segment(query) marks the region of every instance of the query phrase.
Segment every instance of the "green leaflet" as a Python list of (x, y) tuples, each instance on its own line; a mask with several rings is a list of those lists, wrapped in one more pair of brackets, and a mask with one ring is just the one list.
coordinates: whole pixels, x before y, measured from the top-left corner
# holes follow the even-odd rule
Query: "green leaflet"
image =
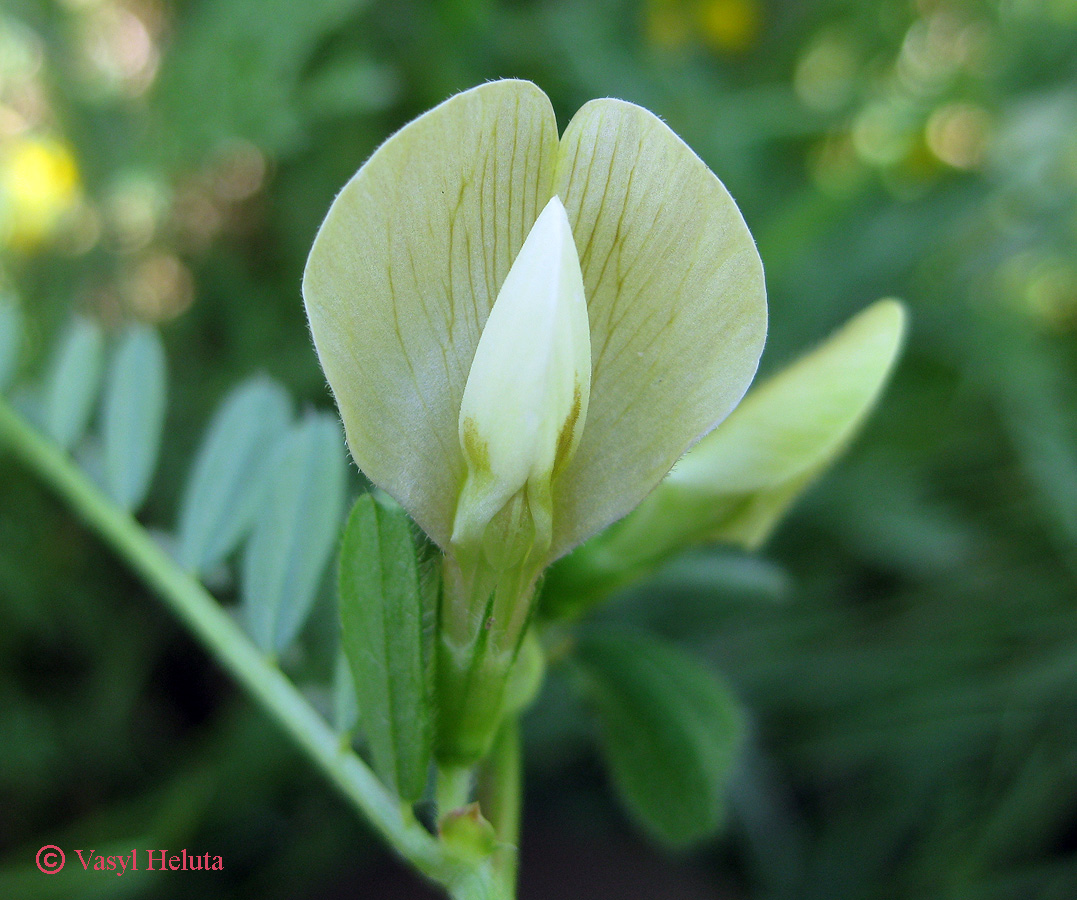
[(256, 644), (267, 653), (280, 654), (297, 637), (309, 614), (339, 530), (344, 498), (346, 468), (342, 438), (336, 417), (324, 414), (312, 414), (282, 438), (271, 456), (265, 500), (258, 513), (255, 526), (243, 553), (241, 593), (247, 626)]
[(21, 311), (12, 298), (0, 296), (0, 391), (4, 391), (10, 384), (16, 369), (23, 335), (22, 330), (23, 326)]
[(341, 648), (334, 665), (332, 684), (333, 723), (338, 732), (349, 735), (357, 728), (359, 717), (359, 713), (354, 681), (347, 658)]
[(406, 801), (417, 801), (425, 789), (432, 752), (432, 717), (428, 668), (430, 636), (423, 632), (429, 605), (437, 599), (421, 587), (417, 552), (407, 515), (394, 503), (383, 503), (366, 493), (357, 500), (345, 529), (340, 558), (340, 610), (344, 649), (354, 678), (360, 723), (370, 747), (374, 767), (380, 778)]
[(107, 375), (103, 411), (104, 472), (106, 487), (113, 500), (127, 511), (138, 509), (145, 497), (156, 465), (164, 422), (167, 374), (164, 350), (157, 332), (149, 327), (135, 325), (122, 337)]
[(715, 675), (690, 656), (647, 635), (609, 632), (586, 634), (579, 642), (576, 659), (583, 673), (584, 688), (593, 703), (601, 723), (603, 748), (615, 784), (626, 805), (648, 832), (670, 845), (683, 846), (707, 837), (719, 827), (724, 811), (724, 793), (741, 741), (742, 724), (736, 701)]
[(60, 339), (46, 376), (43, 394), (43, 431), (64, 450), (70, 450), (83, 435), (93, 413), (100, 386), (104, 355), (104, 337), (100, 327), (89, 319), (76, 316)]
[(265, 377), (254, 377), (233, 389), (218, 408), (199, 449), (185, 492), (180, 513), (178, 560), (186, 569), (203, 574), (224, 560), (252, 526), (262, 500), (270, 448), (285, 430), (291, 417), (291, 400), (285, 390)]

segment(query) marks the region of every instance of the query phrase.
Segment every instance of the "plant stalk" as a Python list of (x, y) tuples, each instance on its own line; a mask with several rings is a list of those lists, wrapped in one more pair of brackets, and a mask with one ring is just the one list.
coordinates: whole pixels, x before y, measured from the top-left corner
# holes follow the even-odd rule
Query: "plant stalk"
[(470, 799), (472, 782), (472, 768), (465, 766), (444, 766), (438, 765), (436, 774), (435, 797), (438, 819), (467, 805)]
[(518, 722), (515, 717), (510, 717), (502, 725), (489, 756), (480, 768), (477, 786), (477, 796), (481, 811), (493, 827), (498, 840), (498, 846), (493, 858), (493, 868), (505, 897), (515, 897), (522, 798), (522, 765)]
[(468, 896), (481, 897), (486, 877), (476, 867), (452, 856), (379, 781), (371, 769), (337, 735), (290, 681), (254, 644), (206, 589), (172, 560), (130, 514), (113, 504), (65, 453), (30, 427), (4, 400), (0, 398), (0, 446), (6, 446), (61, 496), (84, 522), (99, 534), (128, 564), (153, 589), (218, 662), (247, 690), (377, 831), (396, 851), (419, 871), (456, 893), (455, 886), (470, 885)]

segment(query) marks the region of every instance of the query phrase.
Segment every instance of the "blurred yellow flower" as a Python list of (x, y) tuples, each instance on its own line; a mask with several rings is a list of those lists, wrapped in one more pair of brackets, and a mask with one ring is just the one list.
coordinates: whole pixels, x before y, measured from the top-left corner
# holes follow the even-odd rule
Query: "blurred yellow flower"
[(742, 53), (752, 48), (758, 39), (762, 24), (761, 6), (758, 0), (704, 0), (697, 8), (697, 17), (702, 38), (713, 50), (729, 53)]
[(48, 138), (32, 138), (15, 141), (0, 158), (0, 239), (13, 250), (30, 251), (45, 242), (56, 232), (64, 216), (72, 211), (79, 201), (80, 183), (77, 165), (70, 149), (64, 143)]
[(646, 30), (649, 42), (666, 50), (676, 50), (688, 43), (693, 37), (715, 51), (728, 54), (738, 54), (751, 49), (757, 41), (762, 25), (762, 10), (759, 0), (650, 0), (647, 6)]
[(646, 28), (648, 42), (667, 51), (675, 50), (687, 43), (691, 33), (690, 24), (682, 4), (674, 0), (650, 0), (647, 7)]

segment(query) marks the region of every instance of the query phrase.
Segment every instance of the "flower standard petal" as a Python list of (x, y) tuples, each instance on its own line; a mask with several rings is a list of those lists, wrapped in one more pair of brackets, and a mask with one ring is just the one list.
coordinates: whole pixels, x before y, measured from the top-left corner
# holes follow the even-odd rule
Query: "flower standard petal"
[(567, 127), (559, 148), (556, 185), (573, 225), (589, 308), (593, 370), (589, 417), (576, 455), (555, 487), (555, 533), (551, 557), (556, 558), (632, 509), (655, 487), (685, 450), (730, 413), (754, 376), (765, 337), (766, 306), (762, 267), (754, 242), (731, 196), (700, 159), (657, 117), (636, 105), (616, 100), (597, 100), (583, 106)]
[[(304, 295), (319, 356), (338, 402), (354, 458), (371, 480), (391, 493), (444, 551), (438, 654), (439, 760), (466, 765), (481, 757), (498, 724), (504, 691), (530, 617), (536, 578), (546, 565), (638, 504), (686, 449), (730, 412), (754, 375), (767, 326), (762, 267), (745, 224), (728, 193), (700, 160), (657, 117), (631, 104), (611, 100), (588, 103), (572, 120), (560, 144), (549, 102), (533, 84), (499, 81), (459, 95), (412, 123), (383, 145), (338, 196), (316, 240), (304, 278)], [(551, 218), (535, 229), (535, 251), (524, 242), (545, 207)]]
[(337, 196), (314, 243), (304, 275), (303, 296), (320, 361), (336, 398), (354, 460), (370, 479), (398, 499), (416, 521), (442, 548), (448, 545), (464, 464), (456, 436), (460, 403), (481, 330), (498, 291), (532, 224), (551, 196), (557, 143), (556, 122), (547, 96), (529, 82), (501, 80), (455, 96), (409, 124), (383, 144)]

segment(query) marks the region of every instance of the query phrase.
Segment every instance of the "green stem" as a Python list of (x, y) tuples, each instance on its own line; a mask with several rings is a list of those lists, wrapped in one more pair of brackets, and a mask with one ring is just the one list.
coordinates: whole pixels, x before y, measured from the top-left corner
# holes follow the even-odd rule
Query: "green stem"
[(506, 897), (514, 897), (517, 871), (520, 819), (522, 800), (522, 769), (518, 721), (513, 717), (506, 720), (500, 729), (489, 756), (480, 769), (477, 788), (477, 794), (480, 810), (493, 827), (499, 843), (493, 859), (493, 868)]
[(71, 505), (75, 512), (108, 543), (154, 589), (192, 633), (273, 718), (392, 847), (421, 872), (446, 886), (475, 881), (474, 868), (455, 858), (413, 819), (410, 809), (403, 807), (353, 751), (342, 746), (338, 736), (303, 697), (291, 681), (257, 649), (222, 607), (197, 581), (177, 566), (130, 514), (115, 506), (63, 452), (32, 429), (4, 401), (0, 399), (0, 445), (6, 445)]
[(438, 766), (436, 774), (435, 796), (438, 818), (465, 806), (469, 803), (471, 793), (472, 769), (466, 766)]

